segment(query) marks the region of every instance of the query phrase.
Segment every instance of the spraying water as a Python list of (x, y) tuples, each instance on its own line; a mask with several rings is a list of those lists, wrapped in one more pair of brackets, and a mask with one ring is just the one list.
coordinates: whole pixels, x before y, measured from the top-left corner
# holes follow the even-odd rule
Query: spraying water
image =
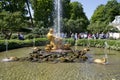
[(77, 40), (75, 40), (75, 52), (77, 49), (77, 44), (78, 46), (77, 41)]
[(109, 46), (107, 42), (105, 41), (104, 45), (105, 45), (104, 51), (105, 57), (107, 60), (106, 64), (107, 62), (108, 64), (108, 57), (107, 52), (108, 54), (107, 49)]
[(7, 58), (8, 46), (8, 40), (6, 38), (5, 42), (6, 50), (6, 56)]
[(33, 39), (33, 47), (35, 47), (35, 36)]
[(6, 38), (5, 42), (6, 48), (6, 53), (8, 50), (8, 40)]
[(61, 0), (54, 0), (54, 28), (55, 32), (54, 30), (56, 36), (59, 37), (60, 37), (60, 31), (62, 30), (60, 30), (62, 26), (61, 24), (62, 14), (62, 9)]

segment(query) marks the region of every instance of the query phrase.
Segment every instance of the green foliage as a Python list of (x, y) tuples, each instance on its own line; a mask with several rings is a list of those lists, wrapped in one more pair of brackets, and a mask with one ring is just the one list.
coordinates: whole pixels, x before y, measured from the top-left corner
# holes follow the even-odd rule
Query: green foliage
[[(77, 42), (77, 46), (86, 46), (93, 47), (104, 48), (105, 46), (105, 42), (109, 43), (108, 44), (108, 47), (107, 48), (115, 50), (120, 51), (120, 41), (118, 40), (107, 40), (99, 39), (93, 40), (95, 39), (88, 39), (90, 40), (86, 39), (79, 39)], [(8, 40), (8, 49), (13, 49), (29, 46), (33, 46), (33, 39), (19, 40), (12, 39), (14, 40)], [(47, 38), (35, 38), (35, 46), (43, 46), (47, 44), (48, 42), (49, 44), (49, 42)], [(67, 43), (71, 44), (73, 47), (75, 44), (75, 43), (74, 39), (70, 38), (66, 39), (63, 39), (63, 42), (64, 44)], [(5, 40), (0, 40), (0, 51), (4, 51), (6, 49)]]
[(33, 0), (35, 1), (31, 0), (34, 11), (34, 17), (35, 21), (43, 21), (44, 25), (44, 27), (49, 27), (50, 25), (51, 22), (52, 24), (52, 19), (53, 21), (52, 16), (52, 12), (54, 8), (53, 7), (53, 0)]
[[(30, 39), (23, 40), (19, 40), (11, 39), (13, 40), (8, 40), (8, 49), (11, 50), (9, 49), (14, 49), (24, 47), (28, 46), (26, 47), (30, 46), (33, 46), (33, 39), (28, 40)], [(45, 38), (37, 38), (39, 39), (35, 39), (35, 44), (36, 46), (40, 46), (47, 45), (45, 44), (49, 41)], [(5, 51), (6, 49), (5, 40), (0, 40), (0, 51)]]
[[(5, 35), (5, 38), (10, 39), (10, 38), (12, 34), (12, 32), (16, 32), (20, 30), (21, 28), (26, 27), (26, 24), (25, 24), (23, 19), (21, 15), (23, 13), (19, 12), (15, 12), (11, 13), (7, 11), (4, 11), (0, 13), (0, 25), (1, 23), (0, 27), (1, 33)], [(10, 36), (10, 34), (11, 34), (11, 35)]]
[(104, 15), (105, 5), (99, 5), (94, 12), (94, 14), (92, 16), (91, 21), (90, 19), (91, 23), (93, 23), (97, 21), (104, 21), (105, 20), (104, 17), (105, 13)]
[(64, 43), (67, 44), (65, 43), (70, 44), (73, 46), (75, 44), (74, 39), (70, 38), (66, 38), (68, 39), (63, 39)]
[(119, 11), (120, 11), (118, 2), (115, 0), (109, 0), (106, 5), (102, 5), (98, 6), (98, 9), (97, 7), (91, 19), (91, 23), (93, 23), (97, 21), (103, 21), (107, 23), (107, 24), (112, 21), (113, 21), (116, 15), (119, 15)]
[(86, 31), (87, 25), (88, 25), (88, 21), (84, 19), (80, 18), (82, 19), (77, 19), (75, 20), (71, 19), (67, 20), (69, 19), (64, 19), (63, 30), (63, 32), (67, 33), (74, 32), (72, 33), (77, 33)]
[(82, 17), (83, 18), (85, 16), (83, 11), (82, 4), (78, 2), (72, 2), (70, 3), (71, 7), (71, 19), (75, 19), (73, 20), (78, 19), (80, 19)]
[(120, 11), (119, 6), (119, 5), (117, 1), (118, 0), (110, 0), (110, 2), (109, 0), (105, 6), (105, 18), (107, 23), (108, 23), (114, 20), (115, 16), (118, 15), (119, 15), (119, 9)]
[(93, 33), (99, 33), (104, 32), (105, 33), (109, 31), (114, 27), (110, 26), (106, 26), (106, 23), (101, 21), (97, 21), (93, 23), (91, 23), (90, 26), (89, 24), (87, 29)]
[(23, 22), (22, 16), (21, 15), (22, 13), (21, 12), (17, 12), (11, 13), (5, 11), (1, 13), (0, 14), (0, 18), (1, 16), (0, 22), (2, 25), (1, 24), (0, 29), (5, 30), (9, 30), (14, 31), (18, 30), (25, 25)]
[(94, 33), (99, 32), (100, 34), (101, 30), (103, 32), (107, 32), (112, 30), (115, 31), (117, 30), (113, 30), (115, 29), (111, 26), (108, 26), (110, 22), (112, 22), (114, 20), (115, 16), (120, 15), (119, 11), (120, 13), (120, 7), (119, 9), (120, 5), (117, 1), (118, 0), (109, 0), (106, 5), (99, 5), (96, 9), (90, 21), (90, 25), (88, 26), (88, 30)]
[(106, 41), (108, 43), (108, 47), (107, 48), (115, 50), (120, 51), (120, 41), (118, 40), (107, 40), (99, 39), (93, 40), (95, 39), (88, 39), (90, 40), (86, 39), (80, 39), (77, 41), (77, 45), (80, 46), (88, 46), (89, 45), (91, 47), (104, 48), (105, 47), (105, 43)]
[(13, 32), (16, 32), (20, 30), (21, 28), (26, 27), (27, 24), (26, 23), (25, 18), (26, 20), (25, 16), (27, 13), (27, 11), (25, 7), (25, 0), (19, 0), (21, 1), (17, 0), (4, 0), (0, 1), (0, 25), (1, 23), (0, 28), (1, 31), (0, 31), (3, 35), (4, 33), (4, 38), (10, 39), (11, 36)]
[(0, 8), (2, 8), (1, 12), (2, 11), (4, 10), (5, 11), (9, 11), (10, 13), (17, 12), (21, 12), (23, 17), (24, 16), (25, 16), (26, 13), (27, 15), (27, 9), (26, 11), (25, 4), (26, 0), (1, 0), (0, 3)]
[(71, 19), (70, 18), (70, 10), (71, 12), (70, 0), (62, 0), (62, 4), (63, 14), (63, 18)]
[(34, 37), (34, 35), (32, 33), (30, 34), (25, 35), (25, 39), (33, 39)]
[[(64, 33), (65, 32), (69, 33), (70, 31), (74, 32), (78, 32), (78, 33), (82, 31), (85, 31), (89, 22), (83, 10), (83, 8), (81, 4), (82, 3), (76, 2), (70, 2), (70, 0), (62, 0), (63, 18), (63, 25), (62, 29)], [(31, 0), (32, 6), (34, 10), (35, 26), (38, 27), (34, 29), (35, 31), (33, 32), (40, 34), (41, 34), (40, 32), (46, 33), (47, 32), (40, 31), (40, 28), (44, 27), (45, 28), (51, 27), (53, 25), (54, 11), (53, 13), (54, 9), (54, 0)]]
[(13, 35), (12, 34), (11, 39), (18, 39), (18, 35)]
[(45, 27), (37, 28), (37, 27), (33, 29), (33, 33), (40, 35), (46, 35), (48, 32), (48, 28), (43, 28)]

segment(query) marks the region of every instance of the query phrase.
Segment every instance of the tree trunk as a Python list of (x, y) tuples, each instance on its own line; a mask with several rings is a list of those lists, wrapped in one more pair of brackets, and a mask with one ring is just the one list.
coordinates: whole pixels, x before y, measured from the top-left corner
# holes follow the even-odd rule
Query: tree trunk
[(12, 32), (4, 31), (3, 30), (3, 34), (6, 36), (3, 38), (7, 39), (10, 39), (12, 35)]

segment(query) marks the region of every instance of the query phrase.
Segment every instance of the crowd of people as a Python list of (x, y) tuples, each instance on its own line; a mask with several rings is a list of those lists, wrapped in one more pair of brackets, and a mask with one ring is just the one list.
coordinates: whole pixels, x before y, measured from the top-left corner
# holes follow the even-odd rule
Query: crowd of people
[[(71, 33), (69, 34), (65, 33), (61, 33), (60, 37), (61, 36), (63, 38), (72, 38), (76, 40), (79, 39), (109, 39), (111, 37), (110, 34), (111, 33), (102, 33), (104, 32), (94, 34), (83, 32), (85, 33)], [(20, 40), (24, 40), (25, 39), (23, 34), (20, 32), (18, 32), (18, 39)]]
[(102, 33), (91, 34), (89, 33), (71, 33), (69, 34), (65, 33), (61, 33), (61, 36), (64, 38), (70, 38), (70, 37), (76, 40), (79, 39), (108, 39), (109, 37), (109, 33), (106, 33), (106, 34), (102, 32)]

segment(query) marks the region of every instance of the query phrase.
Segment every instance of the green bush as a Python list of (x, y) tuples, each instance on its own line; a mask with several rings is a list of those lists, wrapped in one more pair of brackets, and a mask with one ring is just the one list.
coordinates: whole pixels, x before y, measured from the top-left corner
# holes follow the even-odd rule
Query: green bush
[(37, 38), (45, 38), (47, 36), (45, 35), (33, 34), (32, 33), (30, 34), (25, 35), (25, 39), (33, 39), (34, 37)]
[(63, 43), (66, 44), (71, 44), (73, 46), (75, 43), (74, 39), (70, 38), (65, 38), (67, 39), (63, 39)]
[[(35, 43), (35, 46), (40, 46), (47, 45), (45, 44), (49, 41), (45, 38), (37, 38), (37, 40), (36, 38), (34, 43), (34, 41), (33, 39), (19, 40), (14, 39), (10, 40), (8, 40), (8, 49), (14, 49), (24, 47), (34, 46), (32, 45)], [(0, 40), (0, 51), (5, 51), (6, 49), (6, 47), (5, 40)]]
[(88, 39), (90, 40), (86, 39), (80, 39), (77, 41), (77, 45), (80, 46), (85, 46), (89, 45), (91, 47), (104, 48), (106, 46), (105, 43), (106, 41), (108, 45), (107, 48), (109, 48), (115, 50), (120, 51), (120, 40), (109, 40), (103, 39), (99, 39), (93, 40), (95, 39)]
[[(66, 38), (68, 39), (63, 39), (63, 42), (64, 44), (67, 43), (71, 44), (73, 47), (76, 43), (78, 47), (79, 46), (88, 46), (89, 44), (90, 47), (94, 47), (101, 48), (105, 47), (105, 43), (106, 41), (108, 45), (107, 48), (114, 50), (120, 51), (120, 41), (118, 40), (109, 40), (99, 39), (93, 40), (95, 39), (88, 39), (90, 40), (86, 39), (80, 39), (76, 41), (78, 42), (73, 41), (75, 40), (71, 38)], [(49, 40), (46, 38), (34, 38), (36, 39), (32, 39), (20, 40), (14, 39), (12, 40), (8, 40), (8, 49), (12, 49), (24, 47), (27, 47), (35, 45), (36, 46), (43, 46), (47, 44), (49, 44)], [(0, 51), (5, 51), (6, 49), (5, 40), (0, 40)]]
[(1, 32), (0, 34), (0, 40), (3, 40), (4, 38), (4, 36)]
[(13, 35), (12, 34), (11, 39), (18, 39), (18, 35)]
[(34, 37), (34, 35), (32, 34), (27, 34), (27, 36), (26, 34), (24, 38), (27, 39), (33, 39)]

